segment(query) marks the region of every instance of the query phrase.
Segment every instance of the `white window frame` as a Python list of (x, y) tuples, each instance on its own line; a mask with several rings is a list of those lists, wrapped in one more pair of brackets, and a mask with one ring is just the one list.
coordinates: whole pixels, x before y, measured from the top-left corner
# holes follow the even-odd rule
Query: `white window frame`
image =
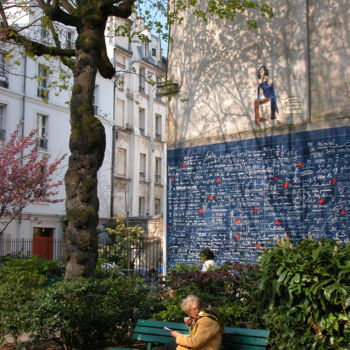
[(36, 120), (36, 130), (37, 134), (36, 141), (36, 145), (39, 149), (43, 150), (47, 150), (48, 148), (48, 132), (47, 134), (48, 128), (48, 123), (49, 119), (48, 115), (43, 114), (41, 113), (37, 113)]
[(162, 212), (161, 203), (161, 199), (157, 198), (155, 198), (154, 201), (154, 215), (160, 215)]
[(0, 51), (0, 76), (4, 76), (8, 75), (6, 73), (6, 63), (5, 56), (6, 58), (6, 53)]
[(162, 115), (156, 113), (155, 116), (155, 139), (160, 141), (162, 138)]
[(139, 92), (143, 94), (145, 94), (145, 90), (146, 76), (146, 68), (142, 67), (140, 67), (139, 72)]
[(44, 23), (42, 20), (41, 22), (40, 35), (41, 39), (47, 39), (48, 37), (48, 29), (47, 29), (45, 25), (44, 27)]
[(146, 198), (142, 196), (139, 196), (139, 202), (138, 215), (140, 216), (144, 216), (145, 214), (145, 208)]
[(145, 125), (146, 127), (146, 112), (144, 108), (139, 108), (139, 129), (140, 135), (145, 136), (146, 134)]
[(162, 158), (156, 157), (155, 158), (155, 184), (161, 184), (162, 176)]
[(0, 104), (0, 141), (5, 141), (6, 132), (5, 125), (5, 119), (6, 109), (6, 105), (2, 104)]
[(147, 162), (147, 155), (143, 153), (140, 153), (140, 166), (139, 175), (140, 181), (146, 181)]
[(45, 98), (47, 99), (49, 98), (48, 79), (49, 74), (48, 72), (49, 68), (45, 65), (40, 63), (38, 63), (38, 80), (37, 97), (41, 98)]
[(66, 47), (70, 49), (74, 47), (74, 32), (70, 30), (67, 30), (66, 33)]
[(157, 76), (156, 77), (156, 97), (155, 95), (156, 100), (161, 101), (162, 101), (161, 89), (158, 86), (162, 84), (163, 80), (161, 77)]

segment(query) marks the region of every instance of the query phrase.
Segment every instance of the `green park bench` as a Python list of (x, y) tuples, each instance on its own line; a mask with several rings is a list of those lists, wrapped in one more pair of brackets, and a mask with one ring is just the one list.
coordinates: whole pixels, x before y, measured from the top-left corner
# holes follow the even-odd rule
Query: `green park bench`
[[(151, 350), (152, 344), (164, 344), (170, 341), (174, 340), (169, 331), (166, 330), (162, 327), (167, 327), (173, 330), (175, 330), (184, 334), (188, 334), (188, 329), (185, 323), (165, 322), (161, 321), (145, 320), (139, 319), (136, 325), (132, 338), (133, 340), (137, 340), (147, 344), (147, 350)], [(226, 334), (223, 335), (222, 348), (224, 350), (266, 350), (268, 337), (270, 332), (267, 330), (253, 329), (237, 328), (225, 327)], [(114, 347), (109, 350), (132, 350), (130, 349)]]

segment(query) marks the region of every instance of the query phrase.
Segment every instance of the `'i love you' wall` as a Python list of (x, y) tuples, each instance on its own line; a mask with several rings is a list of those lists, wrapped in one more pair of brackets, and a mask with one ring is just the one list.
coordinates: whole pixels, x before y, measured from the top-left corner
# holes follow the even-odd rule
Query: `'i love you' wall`
[(218, 263), (238, 261), (244, 257), (253, 262), (258, 252), (276, 238), (286, 235), (295, 240), (311, 234), (313, 238), (327, 237), (345, 242), (349, 239), (350, 165), (350, 127), (341, 127), (225, 143), (172, 150), (168, 150), (167, 251), (167, 265), (172, 268), (177, 263), (199, 263), (199, 249), (209, 248), (214, 251)]

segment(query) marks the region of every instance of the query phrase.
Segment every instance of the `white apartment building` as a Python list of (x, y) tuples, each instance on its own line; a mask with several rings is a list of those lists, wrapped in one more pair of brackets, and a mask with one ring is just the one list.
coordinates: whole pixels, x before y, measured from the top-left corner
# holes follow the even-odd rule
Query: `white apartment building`
[[(106, 148), (104, 161), (98, 175), (98, 192), (100, 203), (99, 215), (101, 223), (117, 213), (149, 220), (161, 238), (162, 232), (162, 208), (164, 201), (166, 160), (165, 129), (167, 114), (167, 104), (165, 99), (159, 96), (156, 87), (146, 82), (147, 78), (157, 81), (165, 74), (165, 65), (162, 56), (159, 38), (149, 35), (150, 41), (146, 43), (129, 42), (125, 37), (107, 37), (108, 53), (117, 70), (115, 78), (109, 81), (97, 75), (94, 99), (95, 113), (105, 126), (106, 140)], [(37, 129), (37, 148), (54, 159), (67, 155), (61, 165), (56, 177), (63, 180), (68, 165), (70, 128), (69, 119), (69, 110), (70, 90), (60, 90), (49, 85), (59, 78), (58, 71), (54, 67), (58, 67), (58, 60), (52, 58), (49, 63), (42, 58), (34, 60), (24, 55), (19, 51), (10, 54), (15, 56), (9, 63), (5, 58), (11, 48), (5, 44), (0, 48), (0, 140), (6, 141), (19, 123), (23, 120), (23, 134), (28, 135), (31, 130)], [(56, 197), (64, 200), (57, 204), (35, 203), (24, 209), (21, 220), (14, 220), (0, 237), (0, 256), (20, 249), (11, 245), (11, 240), (25, 239), (32, 240), (48, 237), (53, 240), (62, 238), (65, 210), (64, 201), (65, 195), (64, 184)], [(68, 47), (75, 42), (75, 32), (69, 28), (62, 28), (61, 35)], [(31, 34), (38, 40), (50, 40), (49, 35), (45, 30), (37, 30)], [(20, 252), (29, 253), (35, 248), (21, 245)], [(54, 251), (47, 256), (55, 258), (60, 253)], [(38, 80), (38, 75), (45, 78)]]

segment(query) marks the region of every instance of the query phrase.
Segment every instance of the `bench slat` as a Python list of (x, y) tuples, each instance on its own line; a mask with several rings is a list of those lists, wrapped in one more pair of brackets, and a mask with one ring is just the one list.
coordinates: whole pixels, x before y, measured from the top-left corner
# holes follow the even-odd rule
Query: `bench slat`
[(169, 337), (156, 335), (144, 334), (135, 333), (132, 335), (132, 339), (141, 341), (145, 342), (154, 343), (164, 343), (164, 344), (174, 339), (175, 338)]
[(240, 344), (259, 345), (266, 346), (267, 344), (267, 338), (263, 337), (258, 337), (244, 336), (228, 334), (223, 336), (223, 343), (235, 343)]
[(164, 326), (170, 328), (174, 330), (183, 330), (187, 331), (189, 329), (188, 328), (185, 323), (172, 322), (168, 322), (151, 320), (146, 320), (140, 319), (137, 321), (137, 325), (142, 326), (146, 326), (158, 328), (163, 328)]
[[(163, 328), (146, 327), (137, 325), (135, 328), (134, 333), (147, 334), (151, 334), (171, 337), (171, 333)], [(188, 335), (189, 333), (187, 329), (186, 331), (180, 330), (176, 330), (180, 333), (186, 334)]]
[(269, 337), (270, 332), (269, 330), (253, 329), (240, 328), (224, 327), (227, 334), (232, 334), (248, 336), (259, 337)]

